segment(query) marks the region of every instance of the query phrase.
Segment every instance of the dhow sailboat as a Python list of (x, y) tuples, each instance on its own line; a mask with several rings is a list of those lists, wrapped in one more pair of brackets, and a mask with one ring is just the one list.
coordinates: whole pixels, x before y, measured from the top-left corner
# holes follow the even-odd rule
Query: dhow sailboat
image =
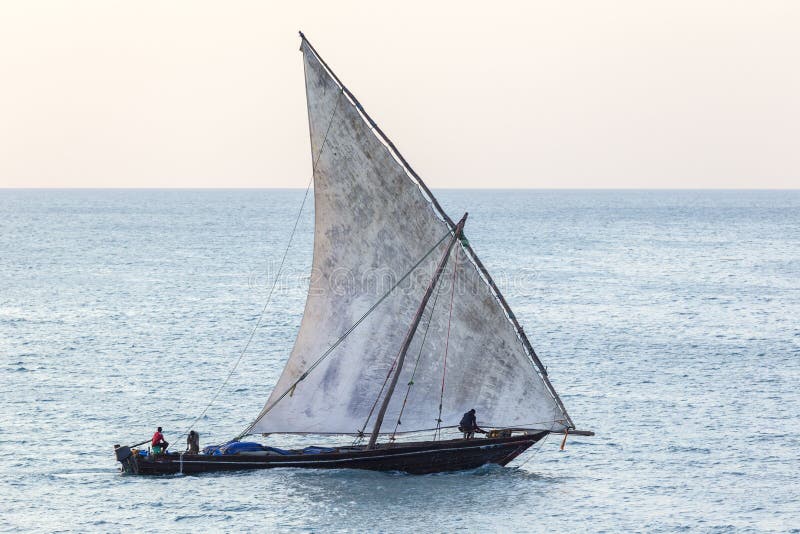
[[(505, 465), (550, 433), (592, 435), (589, 431), (578, 431), (519, 322), (464, 234), (467, 214), (455, 221), (443, 211), (434, 195), (301, 32), (313, 170), (315, 224), (312, 275), (300, 329), (285, 368), (261, 412), (243, 432), (227, 444), (198, 451), (156, 453), (131, 446), (114, 446), (123, 471), (132, 474), (168, 474), (283, 467), (306, 468), (348, 468), (425, 473), (470, 469), (489, 463)], [(351, 436), (352, 443), (340, 446), (281, 449), (243, 440), (247, 435)], [(474, 407), (484, 437), (452, 437), (463, 413)]]

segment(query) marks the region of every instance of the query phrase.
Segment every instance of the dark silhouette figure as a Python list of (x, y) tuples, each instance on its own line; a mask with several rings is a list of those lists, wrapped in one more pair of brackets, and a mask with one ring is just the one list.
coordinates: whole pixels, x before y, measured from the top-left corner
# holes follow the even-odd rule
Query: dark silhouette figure
[(464, 439), (473, 439), (475, 431), (485, 434), (486, 432), (478, 427), (476, 417), (476, 413), (475, 409), (472, 409), (463, 415), (458, 428), (464, 435)]
[(199, 433), (191, 429), (187, 437), (187, 450), (188, 454), (199, 454)]

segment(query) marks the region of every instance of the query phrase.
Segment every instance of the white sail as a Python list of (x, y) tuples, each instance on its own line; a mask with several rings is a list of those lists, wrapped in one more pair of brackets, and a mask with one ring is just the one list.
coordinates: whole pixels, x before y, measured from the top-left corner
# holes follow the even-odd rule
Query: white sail
[[(314, 174), (315, 232), (312, 275), (302, 323), (292, 354), (263, 411), (246, 433), (319, 433), (352, 434), (371, 429), (385, 382), (434, 269), (448, 244), (450, 227), (423, 187), (355, 101), (306, 41), (302, 39)], [(516, 328), (503, 303), (477, 267), (469, 245), (458, 243), (414, 337), (382, 427), (381, 433), (417, 431), (436, 428), (440, 409), (443, 428), (456, 426), (464, 412), (475, 407), (480, 425), (561, 430), (572, 425), (542, 369), (534, 365), (532, 349), (526, 350), (524, 334)], [(423, 258), (424, 262), (321, 362), (299, 382), (304, 373), (399, 279)], [(401, 425), (395, 425), (402, 408)]]

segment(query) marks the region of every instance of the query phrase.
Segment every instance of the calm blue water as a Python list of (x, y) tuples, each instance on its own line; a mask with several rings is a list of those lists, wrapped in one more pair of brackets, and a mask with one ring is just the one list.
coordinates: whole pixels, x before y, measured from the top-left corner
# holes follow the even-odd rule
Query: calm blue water
[[(800, 192), (440, 191), (441, 202), (452, 215), (470, 211), (467, 234), (525, 326), (578, 427), (597, 430), (596, 438), (571, 438), (564, 453), (554, 438), (508, 467), (432, 476), (295, 470), (154, 479), (120, 476), (110, 446), (147, 438), (159, 423), (173, 439), (201, 411), (231, 367), (254, 325), (302, 197), (302, 191), (0, 191), (0, 529), (112, 531), (432, 531), (526, 532), (548, 529), (567, 532), (800, 531), (800, 196)], [(258, 413), (290, 350), (302, 310), (312, 239), (312, 212), (305, 212), (278, 295), (232, 383), (198, 426), (204, 443), (224, 440), (238, 433)]]

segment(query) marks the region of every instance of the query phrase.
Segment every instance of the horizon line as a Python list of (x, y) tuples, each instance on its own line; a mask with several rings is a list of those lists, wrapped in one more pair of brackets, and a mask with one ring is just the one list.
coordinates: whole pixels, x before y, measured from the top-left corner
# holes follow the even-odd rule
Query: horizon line
[[(431, 187), (432, 190), (469, 190), (482, 191), (491, 190), (500, 191), (504, 190), (511, 191), (800, 191), (800, 186), (796, 187)], [(14, 187), (0, 186), (0, 191), (29, 191), (40, 190), (44, 191), (69, 190), (123, 190), (179, 191), (184, 190), (189, 191), (206, 190), (210, 191), (261, 190), (303, 190), (306, 188), (300, 186), (296, 187), (289, 186), (285, 187), (219, 187), (215, 186), (179, 187), (136, 187), (114, 186), (102, 187), (80, 186), (52, 187)]]

